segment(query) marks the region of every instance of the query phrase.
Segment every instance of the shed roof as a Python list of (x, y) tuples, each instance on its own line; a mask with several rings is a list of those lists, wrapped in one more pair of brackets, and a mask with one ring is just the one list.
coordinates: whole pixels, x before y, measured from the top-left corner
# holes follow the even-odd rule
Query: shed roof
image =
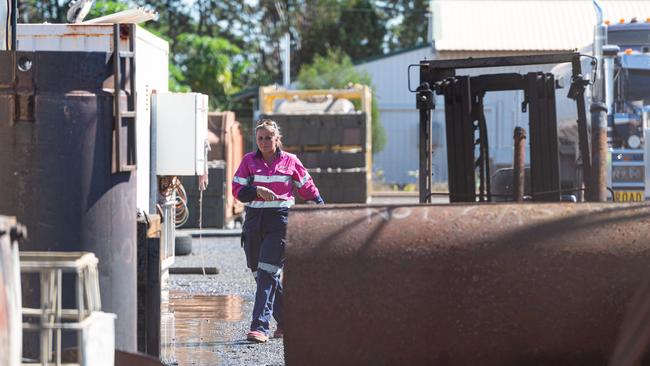
[[(596, 14), (591, 0), (548, 0), (526, 1), (504, 0), (497, 1), (487, 0), (480, 1), (472, 0), (433, 0), (432, 4), (435, 46), (438, 51), (553, 51), (571, 50), (584, 47), (592, 42), (594, 25), (596, 21)], [(650, 1), (635, 1), (612, 0), (599, 2), (605, 20), (610, 20), (614, 23), (623, 18), (629, 21), (633, 16), (643, 23), (650, 15)]]

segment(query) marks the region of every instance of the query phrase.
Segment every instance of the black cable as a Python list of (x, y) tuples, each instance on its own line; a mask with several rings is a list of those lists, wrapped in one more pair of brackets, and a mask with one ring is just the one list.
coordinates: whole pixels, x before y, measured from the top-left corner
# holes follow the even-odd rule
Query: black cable
[(612, 198), (612, 202), (616, 202), (616, 200), (614, 192), (612, 188), (610, 187), (606, 187), (606, 188), (609, 192), (610, 193)]

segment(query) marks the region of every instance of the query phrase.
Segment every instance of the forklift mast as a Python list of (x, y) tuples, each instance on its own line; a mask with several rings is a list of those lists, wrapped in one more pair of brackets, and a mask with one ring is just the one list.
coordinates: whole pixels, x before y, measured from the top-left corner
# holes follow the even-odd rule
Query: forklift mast
[[(582, 156), (590, 157), (584, 94), (585, 88), (589, 83), (582, 74), (579, 52), (553, 54), (460, 59), (454, 60), (425, 60), (420, 62), (420, 84), (417, 89), (416, 105), (420, 112), (420, 203), (431, 202), (431, 112), (435, 107), (433, 93), (444, 96), (445, 119), (448, 165), (450, 202), (492, 201), (489, 147), (487, 126), (483, 109), (483, 99), (487, 92), (518, 90), (524, 91), (525, 98), (522, 104), (522, 112), (529, 111), (529, 136), (531, 156), (531, 192), (533, 201), (560, 201), (562, 194), (560, 185), (555, 90), (560, 84), (553, 74), (544, 72), (485, 74), (471, 77), (456, 74), (461, 69), (568, 63), (572, 64), (572, 78), (567, 97), (575, 101), (578, 112), (579, 148)], [(591, 177), (590, 159), (583, 159), (585, 177)], [(590, 178), (585, 184), (588, 192), (593, 189)], [(477, 168), (479, 176), (477, 193), (476, 172)]]

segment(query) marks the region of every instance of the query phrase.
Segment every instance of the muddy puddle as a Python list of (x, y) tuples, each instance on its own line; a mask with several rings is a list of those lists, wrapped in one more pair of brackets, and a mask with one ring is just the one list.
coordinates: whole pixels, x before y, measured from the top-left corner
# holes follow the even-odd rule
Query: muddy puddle
[(221, 343), (229, 341), (223, 331), (225, 322), (233, 322), (241, 320), (243, 316), (242, 310), (243, 300), (237, 296), (220, 296), (190, 295), (184, 292), (171, 292), (168, 297), (163, 295), (161, 314), (161, 360), (166, 364), (176, 364), (180, 366), (191, 365), (217, 365), (221, 363), (216, 353), (216, 349)]

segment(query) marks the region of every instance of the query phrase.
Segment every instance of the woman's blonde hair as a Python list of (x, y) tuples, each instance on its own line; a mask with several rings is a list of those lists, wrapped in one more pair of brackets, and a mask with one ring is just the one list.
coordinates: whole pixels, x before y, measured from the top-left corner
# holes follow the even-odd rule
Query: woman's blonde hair
[(273, 134), (273, 135), (277, 137), (277, 145), (280, 149), (282, 148), (282, 144), (281, 139), (282, 137), (280, 129), (276, 122), (271, 119), (263, 118), (265, 119), (262, 119), (258, 120), (255, 128), (255, 132), (262, 128), (270, 130)]

